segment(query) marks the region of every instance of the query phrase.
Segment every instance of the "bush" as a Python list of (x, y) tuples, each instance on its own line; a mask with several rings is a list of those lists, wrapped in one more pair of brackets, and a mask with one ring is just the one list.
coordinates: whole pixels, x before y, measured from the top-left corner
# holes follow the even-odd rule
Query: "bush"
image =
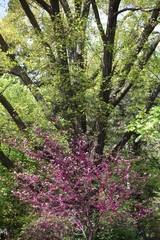
[[(149, 213), (149, 210), (144, 208), (143, 203), (137, 203), (134, 197), (142, 194), (143, 183), (147, 180), (132, 169), (132, 161), (119, 158), (119, 154), (115, 157), (110, 156), (110, 158), (105, 157), (101, 158), (94, 153), (94, 149), (89, 149), (85, 136), (72, 142), (68, 148), (61, 147), (56, 139), (49, 133), (44, 133), (38, 130), (36, 133), (40, 147), (30, 147), (24, 138), (19, 149), (28, 155), (31, 161), (36, 162), (36, 167), (27, 172), (19, 162), (19, 171), (15, 173), (15, 184), (14, 195), (22, 201), (31, 205), (33, 209), (33, 213), (40, 217), (42, 220), (37, 222), (36, 231), (30, 231), (26, 230), (25, 236), (31, 236), (27, 239), (38, 239), (38, 236), (44, 234), (43, 239), (53, 239), (53, 236), (49, 237), (48, 228), (54, 235), (54, 239), (60, 239), (64, 238), (68, 227), (70, 228), (70, 236), (79, 237), (82, 239), (93, 239), (98, 233), (101, 225), (107, 227), (116, 221), (126, 221), (135, 224), (137, 220)], [(17, 148), (16, 140), (13, 145)], [(64, 221), (69, 223), (69, 225), (64, 224)], [(57, 221), (61, 223), (59, 228)]]

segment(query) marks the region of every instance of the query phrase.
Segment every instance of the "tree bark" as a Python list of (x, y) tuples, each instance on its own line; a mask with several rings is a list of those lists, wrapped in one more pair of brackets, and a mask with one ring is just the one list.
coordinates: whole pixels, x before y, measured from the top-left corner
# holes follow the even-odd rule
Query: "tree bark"
[(100, 89), (99, 97), (102, 104), (102, 108), (100, 113), (98, 117), (98, 122), (97, 124), (98, 128), (97, 145), (95, 150), (100, 156), (101, 154), (102, 156), (105, 143), (106, 135), (106, 128), (105, 130), (108, 113), (108, 107), (111, 88), (110, 84), (111, 84), (112, 73), (113, 55), (114, 42), (117, 23), (117, 17), (116, 12), (118, 11), (119, 5), (121, 1), (119, 0), (116, 1), (110, 0), (109, 3), (108, 20), (106, 32), (106, 37), (107, 39), (105, 44), (104, 45), (103, 57), (102, 76), (102, 81)]
[(13, 168), (14, 167), (14, 163), (1, 151), (3, 150), (0, 150), (0, 161), (3, 166), (4, 166), (9, 170)]
[(0, 95), (0, 102), (8, 112), (12, 118), (13, 120), (16, 124), (20, 130), (24, 130), (26, 127), (26, 125), (25, 124), (19, 116), (17, 112), (16, 111), (8, 101), (1, 93)]

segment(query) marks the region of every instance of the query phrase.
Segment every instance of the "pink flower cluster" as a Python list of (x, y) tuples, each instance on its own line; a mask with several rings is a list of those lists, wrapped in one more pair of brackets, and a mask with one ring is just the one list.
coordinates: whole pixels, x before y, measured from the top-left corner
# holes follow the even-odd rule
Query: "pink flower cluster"
[[(93, 149), (88, 148), (86, 138), (77, 139), (70, 148), (66, 149), (60, 146), (50, 133), (41, 133), (37, 136), (41, 138), (41, 147), (31, 150), (26, 149), (22, 143), (21, 150), (28, 155), (30, 159), (37, 162), (37, 168), (30, 171), (25, 170), (15, 173), (15, 187), (14, 194), (21, 200), (32, 205), (34, 212), (50, 219), (56, 219), (67, 220), (71, 225), (73, 230), (78, 229), (86, 240), (88, 235), (93, 235), (96, 230), (96, 225), (103, 220), (110, 223), (116, 218), (118, 219), (131, 218), (137, 219), (147, 214), (150, 210), (144, 210), (142, 206), (134, 204), (134, 211), (131, 211), (131, 205), (133, 207), (133, 196), (141, 195), (142, 191), (142, 186), (146, 179), (132, 169), (132, 163), (128, 160), (120, 159), (119, 154), (115, 157), (110, 157), (110, 159), (104, 157), (100, 160), (94, 153)], [(57, 225), (52, 222), (53, 228)], [(96, 218), (96, 224), (94, 220)]]

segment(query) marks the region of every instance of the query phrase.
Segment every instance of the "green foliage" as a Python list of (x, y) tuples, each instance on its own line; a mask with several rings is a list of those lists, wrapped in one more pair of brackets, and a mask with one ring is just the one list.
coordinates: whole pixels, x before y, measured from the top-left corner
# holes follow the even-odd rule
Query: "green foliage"
[(136, 240), (141, 240), (141, 238), (137, 238), (137, 236), (136, 229), (134, 227), (130, 226), (113, 226), (107, 233), (103, 235), (103, 233), (99, 234), (98, 239), (101, 240), (133, 240), (138, 239)]
[(7, 229), (11, 237), (14, 236), (16, 240), (17, 238), (17, 234), (21, 231), (23, 224), (29, 222), (29, 217), (27, 216), (29, 208), (23, 203), (21, 202), (16, 198), (14, 196), (12, 193), (12, 188), (13, 182), (12, 173), (11, 173), (7, 171), (1, 165), (0, 167), (0, 216), (0, 223), (1, 229)]
[(139, 138), (147, 139), (147, 140), (151, 139), (156, 141), (158, 142), (160, 136), (159, 135), (160, 114), (160, 107), (158, 106), (152, 108), (149, 114), (144, 113), (146, 112), (141, 111), (137, 116), (134, 122), (131, 123), (128, 128), (130, 132), (135, 130), (138, 135), (138, 137), (134, 140), (137, 142), (141, 139)]
[[(123, 137), (125, 132), (133, 132), (132, 139), (128, 140), (122, 151), (125, 158), (136, 157), (141, 159), (141, 164), (134, 165), (136, 170), (141, 169), (141, 174), (147, 173), (157, 176), (150, 179), (144, 198), (152, 197), (159, 192), (159, 159), (160, 153), (159, 149), (160, 143), (159, 128), (160, 118), (159, 95), (154, 100), (149, 113), (145, 110), (151, 95), (159, 84), (159, 69), (160, 61), (159, 46), (151, 53), (151, 57), (146, 61), (145, 57), (158, 35), (159, 28), (155, 28), (147, 37), (148, 33), (154, 23), (154, 19), (146, 32), (145, 28), (151, 19), (153, 9), (160, 6), (159, 0), (121, 0), (118, 11), (124, 11), (120, 14), (114, 13), (112, 20), (118, 15), (116, 27), (106, 25), (110, 15), (109, 3), (118, 3), (118, 1), (95, 0), (98, 9), (103, 31), (100, 31), (100, 25), (92, 6), (91, 1), (78, 1), (74, 0), (60, 1), (60, 12), (54, 15), (46, 11), (35, 1), (27, 0), (28, 5), (39, 25), (41, 32), (36, 30), (33, 22), (29, 20), (19, 0), (10, 0), (8, 14), (0, 22), (0, 32), (8, 46), (8, 50), (4, 51), (0, 43), (0, 75), (0, 92), (8, 101), (26, 125), (24, 134), (28, 141), (35, 141), (32, 130), (32, 124), (36, 123), (45, 132), (47, 128), (55, 133), (62, 144), (67, 145), (71, 138), (82, 132), (86, 132), (88, 139), (92, 140), (95, 147), (102, 141), (104, 145), (104, 154), (108, 155), (112, 149)], [(2, 166), (0, 166), (1, 176), (3, 180), (0, 184), (1, 193), (0, 198), (2, 203), (0, 211), (3, 216), (0, 225), (5, 226), (5, 220), (8, 227), (18, 232), (25, 221), (25, 212), (22, 205), (21, 211), (17, 209), (18, 203), (13, 198), (10, 187), (4, 184), (9, 177)], [(0, 132), (2, 136), (2, 130), (15, 136), (21, 136), (20, 131), (5, 107), (0, 104)], [(9, 148), (1, 142), (1, 149), (8, 158), (15, 163), (21, 161), (27, 169), (35, 168), (35, 164), (20, 152)], [(125, 228), (115, 227), (110, 231), (109, 235), (99, 236), (100, 239), (120, 239), (117, 237), (122, 235), (121, 239), (138, 239), (133, 229), (129, 226)], [(115, 105), (114, 100), (120, 96), (122, 91), (128, 84), (132, 84), (131, 88), (122, 98), (119, 103)], [(24, 73), (30, 78), (32, 84), (23, 82)], [(102, 37), (107, 28), (107, 44)], [(80, 4), (80, 14), (76, 10), (75, 3)], [(35, 95), (40, 94), (44, 97), (37, 101)], [(64, 8), (62, 2), (68, 3), (69, 9)], [(107, 91), (109, 96), (108, 100), (103, 99)], [(91, 5), (87, 14), (87, 2)], [(12, 219), (16, 219), (18, 225), (14, 225)], [(15, 202), (15, 213), (11, 211)], [(18, 65), (22, 70), (15, 72)], [(115, 38), (112, 44), (111, 40), (114, 34)], [(139, 42), (141, 50), (137, 51)], [(99, 137), (102, 132), (105, 136), (103, 140), (103, 136)], [(152, 226), (152, 220), (147, 224)], [(141, 42), (145, 33), (146, 38)], [(104, 78), (106, 68), (108, 72)], [(48, 5), (51, 1), (45, 0)], [(155, 204), (158, 204), (158, 196)], [(158, 16), (156, 23), (160, 20)]]

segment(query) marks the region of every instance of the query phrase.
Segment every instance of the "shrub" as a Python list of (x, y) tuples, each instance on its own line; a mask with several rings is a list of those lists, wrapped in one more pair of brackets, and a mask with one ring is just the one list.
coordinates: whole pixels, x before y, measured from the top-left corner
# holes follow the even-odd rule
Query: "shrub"
[[(57, 140), (49, 133), (36, 132), (41, 147), (31, 148), (27, 145), (26, 140), (22, 141), (20, 150), (27, 154), (31, 160), (36, 163), (36, 167), (27, 171), (19, 162), (19, 171), (15, 172), (15, 184), (14, 195), (24, 202), (32, 205), (33, 211), (41, 220), (33, 224), (35, 231), (28, 231), (26, 227), (25, 239), (63, 239), (67, 235), (93, 240), (101, 228), (102, 225), (105, 229), (109, 224), (121, 221), (126, 221), (135, 225), (137, 220), (149, 213), (149, 210), (144, 208), (143, 203), (136, 203), (136, 196), (140, 196), (143, 188), (143, 184), (146, 180), (144, 177), (134, 171), (132, 167), (132, 161), (121, 159), (118, 154), (114, 157), (110, 156), (110, 158), (105, 157), (101, 158), (95, 154), (93, 148), (89, 148), (85, 137), (78, 139), (67, 148), (61, 147)], [(38, 235), (43, 235), (43, 238), (39, 238)], [(49, 232), (52, 233), (49, 238)], [(17, 147), (16, 143), (12, 144)]]

